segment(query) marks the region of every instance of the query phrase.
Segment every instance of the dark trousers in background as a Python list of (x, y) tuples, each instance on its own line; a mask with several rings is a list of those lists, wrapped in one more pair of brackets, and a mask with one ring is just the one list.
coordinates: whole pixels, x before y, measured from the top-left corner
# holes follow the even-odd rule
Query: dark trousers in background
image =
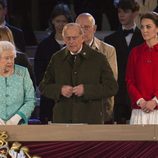
[(54, 101), (53, 100), (43, 96), (42, 94), (40, 97), (40, 118), (41, 124), (48, 124), (48, 121), (51, 121), (53, 117), (53, 113)]
[(131, 115), (131, 106), (130, 105), (116, 104), (114, 106), (114, 122), (118, 124), (127, 124), (130, 119)]

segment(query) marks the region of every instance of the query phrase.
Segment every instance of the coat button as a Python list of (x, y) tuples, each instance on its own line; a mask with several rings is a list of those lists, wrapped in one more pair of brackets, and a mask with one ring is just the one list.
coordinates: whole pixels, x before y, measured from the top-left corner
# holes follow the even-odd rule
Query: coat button
[(9, 95), (7, 94), (4, 96), (9, 97)]
[(147, 63), (151, 63), (151, 60), (147, 60)]
[(75, 70), (74, 74), (76, 75), (77, 73)]
[(83, 55), (86, 55), (86, 52), (83, 52)]

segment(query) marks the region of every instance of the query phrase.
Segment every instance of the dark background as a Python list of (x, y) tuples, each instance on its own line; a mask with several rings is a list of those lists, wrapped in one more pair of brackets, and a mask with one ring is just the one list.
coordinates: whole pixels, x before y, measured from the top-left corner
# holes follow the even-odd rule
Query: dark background
[(26, 27), (32, 27), (33, 30), (45, 30), (48, 26), (48, 20), (50, 16), (50, 14), (54, 6), (58, 3), (63, 2), (69, 5), (70, 9), (73, 10), (72, 14), (77, 15), (83, 12), (87, 12), (91, 13), (94, 17), (98, 26), (98, 30), (101, 30), (102, 14), (104, 13), (106, 14), (112, 30), (116, 30), (118, 23), (116, 10), (113, 4), (113, 0), (8, 0), (8, 19), (9, 23), (19, 27), (21, 28)]

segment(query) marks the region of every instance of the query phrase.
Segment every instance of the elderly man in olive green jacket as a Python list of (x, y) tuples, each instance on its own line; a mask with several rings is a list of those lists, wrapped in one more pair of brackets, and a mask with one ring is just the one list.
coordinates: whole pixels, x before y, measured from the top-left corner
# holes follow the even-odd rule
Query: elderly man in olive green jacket
[(117, 83), (114, 77), (111, 69), (108, 63), (103, 54), (99, 53), (87, 46), (83, 44), (84, 41), (83, 36), (83, 32), (79, 24), (74, 23), (70, 23), (64, 26), (63, 33), (63, 38), (65, 42), (66, 47), (59, 51), (52, 57), (50, 62), (48, 66), (44, 77), (40, 84), (39, 88), (42, 94), (46, 96), (55, 100), (56, 102), (55, 106), (53, 110), (53, 123), (77, 123), (100, 124), (104, 123), (104, 111), (103, 99), (110, 97), (115, 95), (118, 89)]

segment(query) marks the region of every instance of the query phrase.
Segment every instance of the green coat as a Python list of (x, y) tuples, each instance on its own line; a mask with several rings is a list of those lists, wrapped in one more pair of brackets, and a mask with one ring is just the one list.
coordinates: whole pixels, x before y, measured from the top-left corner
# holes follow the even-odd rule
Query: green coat
[[(54, 119), (53, 117), (53, 122), (58, 123), (80, 123), (99, 124), (104, 122), (104, 113), (103, 98), (107, 98), (115, 95), (118, 89), (117, 83), (114, 78), (112, 71), (108, 63), (103, 54), (97, 52), (84, 44), (82, 51), (79, 54), (73, 67), (72, 58), (70, 52), (65, 48), (59, 51), (52, 57), (50, 62), (47, 68), (44, 78), (40, 84), (39, 88), (42, 94), (49, 98), (53, 98), (56, 102), (53, 113)], [(68, 85), (75, 86), (83, 83), (84, 87), (84, 95), (80, 97), (74, 96), (67, 98), (61, 95), (61, 87), (64, 85)]]
[(35, 96), (33, 84), (29, 74), (27, 68), (20, 66), (15, 64), (15, 67), (14, 74), (10, 76), (6, 77), (4, 77), (0, 76), (0, 118), (4, 120), (4, 121), (8, 121), (10, 118), (16, 114), (20, 115), (22, 119), (21, 122), (21, 123), (26, 124), (28, 123), (28, 120), (31, 115), (32, 111), (34, 110), (35, 104)]

